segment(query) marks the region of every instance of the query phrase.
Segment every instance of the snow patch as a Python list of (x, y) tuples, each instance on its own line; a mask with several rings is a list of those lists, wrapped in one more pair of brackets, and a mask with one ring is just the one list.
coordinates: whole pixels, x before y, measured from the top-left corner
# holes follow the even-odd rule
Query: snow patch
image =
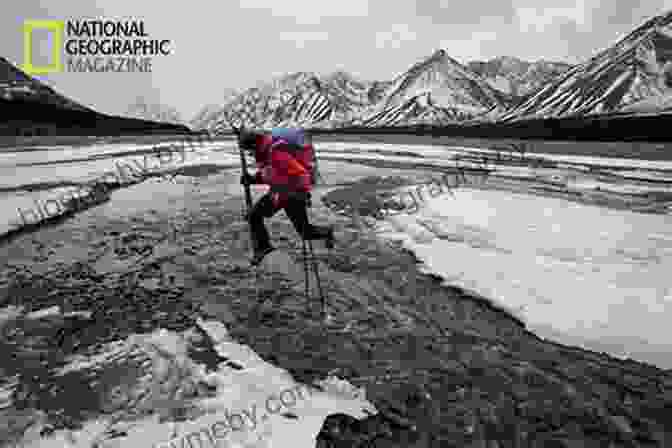
[[(669, 274), (672, 270), (672, 217), (668, 215), (648, 215), (577, 204), (559, 199), (512, 193), (457, 188), (454, 196), (441, 196), (427, 200), (416, 215), (402, 214), (387, 218), (379, 223), (378, 232), (381, 237), (402, 241), (404, 247), (414, 252), (427, 271), (443, 277), (447, 283), (475, 293), (527, 323), (529, 327), (547, 326), (560, 333), (605, 342), (616, 341), (634, 357), (646, 361), (651, 353), (670, 353), (669, 323), (672, 318), (672, 303), (669, 299)], [(654, 241), (648, 235), (658, 235)], [(645, 340), (648, 348), (642, 349)]]
[[(72, 358), (62, 373), (98, 365), (102, 366), (111, 360), (142, 354), (151, 361), (151, 374), (143, 376), (132, 388), (133, 393), (142, 399), (136, 404), (156, 411), (153, 415), (133, 421), (118, 417), (88, 421), (81, 431), (59, 431), (47, 438), (40, 438), (38, 427), (30, 428), (21, 446), (26, 447), (80, 448), (97, 446), (101, 448), (140, 446), (179, 446), (183, 443), (195, 443), (192, 439), (202, 437), (201, 443), (225, 443), (229, 446), (262, 447), (276, 446), (313, 447), (317, 436), (326, 417), (335, 413), (344, 413), (360, 419), (378, 412), (368, 400), (364, 390), (336, 377), (329, 377), (311, 385), (298, 384), (287, 371), (263, 361), (249, 346), (239, 344), (231, 339), (225, 326), (220, 322), (198, 319), (197, 324), (213, 342), (215, 350), (229, 361), (221, 363), (216, 371), (207, 373), (204, 366), (193, 362), (188, 355), (189, 342), (195, 333), (177, 333), (162, 329), (148, 335), (135, 335), (107, 346), (102, 355)], [(167, 403), (164, 395), (172, 390), (173, 402), (178, 401), (180, 392), (186, 385), (201, 383), (217, 388), (214, 396), (181, 401), (182, 405), (194, 407), (199, 410), (198, 417), (183, 422), (165, 422), (160, 417), (162, 403)], [(293, 391), (293, 402), (289, 404), (288, 391)], [(280, 400), (284, 395), (284, 407), (278, 411)], [(233, 361), (241, 368), (229, 367)], [(116, 438), (121, 430), (127, 434)], [(297, 417), (287, 418), (287, 412)], [(270, 396), (275, 400), (270, 407)], [(236, 427), (233, 422), (242, 423)]]

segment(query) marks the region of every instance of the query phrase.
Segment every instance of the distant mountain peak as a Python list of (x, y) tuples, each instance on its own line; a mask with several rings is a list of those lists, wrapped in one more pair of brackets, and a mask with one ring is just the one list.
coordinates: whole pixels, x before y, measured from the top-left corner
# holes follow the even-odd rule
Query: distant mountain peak
[(341, 78), (348, 79), (355, 78), (351, 74), (345, 71), (345, 70), (340, 69), (332, 72), (327, 75), (334, 78)]
[[(484, 61), (474, 61), (464, 64), (451, 57), (446, 49), (440, 47), (387, 80), (362, 80), (341, 69), (324, 74), (302, 71), (282, 75), (241, 93), (216, 110), (204, 110), (204, 125), (211, 130), (228, 126), (223, 115), (240, 116), (261, 127), (292, 125), (322, 127), (333, 127), (353, 125), (372, 126), (403, 126), (413, 124), (441, 124), (535, 116), (561, 116), (574, 113), (596, 113), (619, 110), (636, 105), (642, 108), (669, 108), (672, 103), (672, 32), (669, 25), (672, 15), (671, 11), (648, 21), (621, 42), (580, 66), (544, 59), (529, 61), (510, 55), (503, 55)], [(653, 98), (644, 104), (639, 100)]]
[(453, 58), (444, 50), (437, 50), (428, 58), (415, 64), (396, 78), (385, 103), (387, 108), (420, 96), (429, 92), (435, 107), (453, 107), (464, 108), (466, 115), (472, 115), (479, 110), (485, 110), (502, 105), (499, 93), (489, 85), (476, 73)]
[(428, 58), (420, 64), (453, 64), (459, 66), (463, 66), (460, 62), (455, 59), (451, 57), (445, 49), (438, 49)]
[(199, 118), (205, 119), (198, 125), (216, 132), (229, 127), (225, 116), (234, 120), (239, 117), (258, 127), (270, 127), (287, 125), (329, 127), (357, 124), (364, 125), (404, 125), (414, 123), (440, 123), (457, 122), (473, 118), (489, 110), (503, 106), (500, 93), (491, 87), (477, 74), (448, 55), (445, 49), (438, 49), (389, 81), (364, 81), (343, 70), (337, 70), (324, 75), (303, 71), (277, 76), (270, 81), (242, 93), (217, 111), (207, 110)]
[(555, 118), (635, 111), (653, 113), (661, 102), (656, 100), (672, 95), (668, 72), (672, 55), (672, 10), (662, 15), (651, 18), (611, 46), (560, 76), (501, 117), (503, 121), (511, 121), (530, 118)]
[(178, 111), (171, 107), (161, 104), (151, 102), (140, 95), (127, 109), (126, 115), (133, 118), (163, 123), (180, 124), (184, 124), (184, 121)]
[(514, 104), (519, 102), (525, 97), (536, 92), (557, 77), (570, 69), (572, 65), (562, 62), (553, 62), (541, 60), (531, 62), (512, 56), (501, 56), (485, 61), (473, 61), (468, 63), (469, 67), (487, 80), (490, 85), (508, 96), (508, 102)]

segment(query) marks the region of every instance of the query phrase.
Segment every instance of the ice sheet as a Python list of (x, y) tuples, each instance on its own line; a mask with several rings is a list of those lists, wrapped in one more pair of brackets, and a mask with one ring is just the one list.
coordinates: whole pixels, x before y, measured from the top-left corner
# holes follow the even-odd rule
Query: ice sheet
[[(381, 236), (400, 240), (418, 256), (428, 270), (445, 278), (446, 282), (475, 292), (524, 320), (532, 329), (547, 327), (558, 333), (622, 347), (622, 352), (614, 355), (630, 355), (641, 360), (659, 362), (662, 355), (672, 353), (672, 340), (669, 329), (672, 311), (672, 216), (639, 214), (578, 204), (554, 198), (461, 188), (455, 191), (455, 198), (449, 195), (428, 199), (418, 214), (390, 216), (380, 225)], [(666, 367), (672, 369), (672, 356), (669, 356)]]

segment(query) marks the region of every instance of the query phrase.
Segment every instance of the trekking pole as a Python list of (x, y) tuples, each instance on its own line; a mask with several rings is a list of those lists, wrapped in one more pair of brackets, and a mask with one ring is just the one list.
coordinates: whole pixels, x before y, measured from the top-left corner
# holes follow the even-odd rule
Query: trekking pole
[[(249, 214), (252, 207), (252, 197), (249, 183), (247, 183), (246, 179), (248, 175), (247, 162), (243, 149), (239, 145), (240, 159), (241, 161), (242, 175), (245, 180), (243, 183), (246, 207), (244, 218), (248, 223), (251, 245), (254, 253), (255, 247), (255, 241), (253, 235), (252, 225), (249, 219)], [(260, 300), (259, 288), (260, 276), (258, 266), (255, 266), (255, 291), (257, 302)], [(238, 138), (241, 134), (241, 130), (233, 125), (228, 118), (225, 114), (225, 118)]]
[(326, 300), (321, 284), (321, 280), (319, 274), (319, 268), (318, 261), (316, 260), (312, 244), (312, 242), (308, 239), (308, 244), (311, 255), (312, 265), (316, 279), (317, 284), (322, 306), (322, 312), (323, 318), (327, 318), (326, 309)]
[(307, 249), (306, 244), (307, 246), (307, 241), (302, 234), (302, 244), (303, 266), (305, 277), (304, 285), (305, 287), (305, 296), (307, 301), (310, 302), (310, 295), (309, 278), (308, 255)]
[[(323, 291), (319, 274), (319, 265), (316, 259), (311, 240), (306, 241), (304, 238), (304, 259), (306, 259), (306, 244), (308, 244), (308, 249), (311, 255), (312, 267), (315, 277), (322, 306), (322, 316), (326, 319), (328, 318), (326, 310), (326, 298)], [(312, 135), (308, 134), (309, 143), (312, 147), (313, 151), (313, 159), (312, 161), (314, 165), (313, 182), (316, 185), (318, 178), (322, 184), (326, 184), (319, 168), (317, 153), (317, 149), (312, 144)], [(303, 268), (306, 269), (306, 295), (308, 295), (308, 268), (307, 261)]]
[[(252, 207), (252, 200), (250, 188), (249, 183), (245, 182), (243, 183), (244, 187), (245, 199), (247, 207), (247, 213)], [(247, 176), (248, 175), (246, 158), (243, 149), (239, 147), (240, 157), (243, 176)], [(229, 121), (229, 124), (233, 130), (237, 137), (241, 135), (241, 130), (233, 126)], [(228, 116), (227, 119), (228, 122)]]

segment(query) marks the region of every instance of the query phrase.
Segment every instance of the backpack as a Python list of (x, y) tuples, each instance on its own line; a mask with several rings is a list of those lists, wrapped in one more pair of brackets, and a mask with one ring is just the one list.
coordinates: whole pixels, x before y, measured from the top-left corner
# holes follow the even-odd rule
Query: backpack
[[(286, 143), (288, 148), (303, 164), (310, 167), (311, 176), (313, 185), (315, 185), (318, 177), (320, 177), (317, 165), (317, 159), (314, 147), (308, 142), (304, 130), (299, 128), (274, 128), (271, 133), (272, 141), (275, 142), (282, 140)], [(309, 149), (305, 148), (306, 143), (309, 145)]]

